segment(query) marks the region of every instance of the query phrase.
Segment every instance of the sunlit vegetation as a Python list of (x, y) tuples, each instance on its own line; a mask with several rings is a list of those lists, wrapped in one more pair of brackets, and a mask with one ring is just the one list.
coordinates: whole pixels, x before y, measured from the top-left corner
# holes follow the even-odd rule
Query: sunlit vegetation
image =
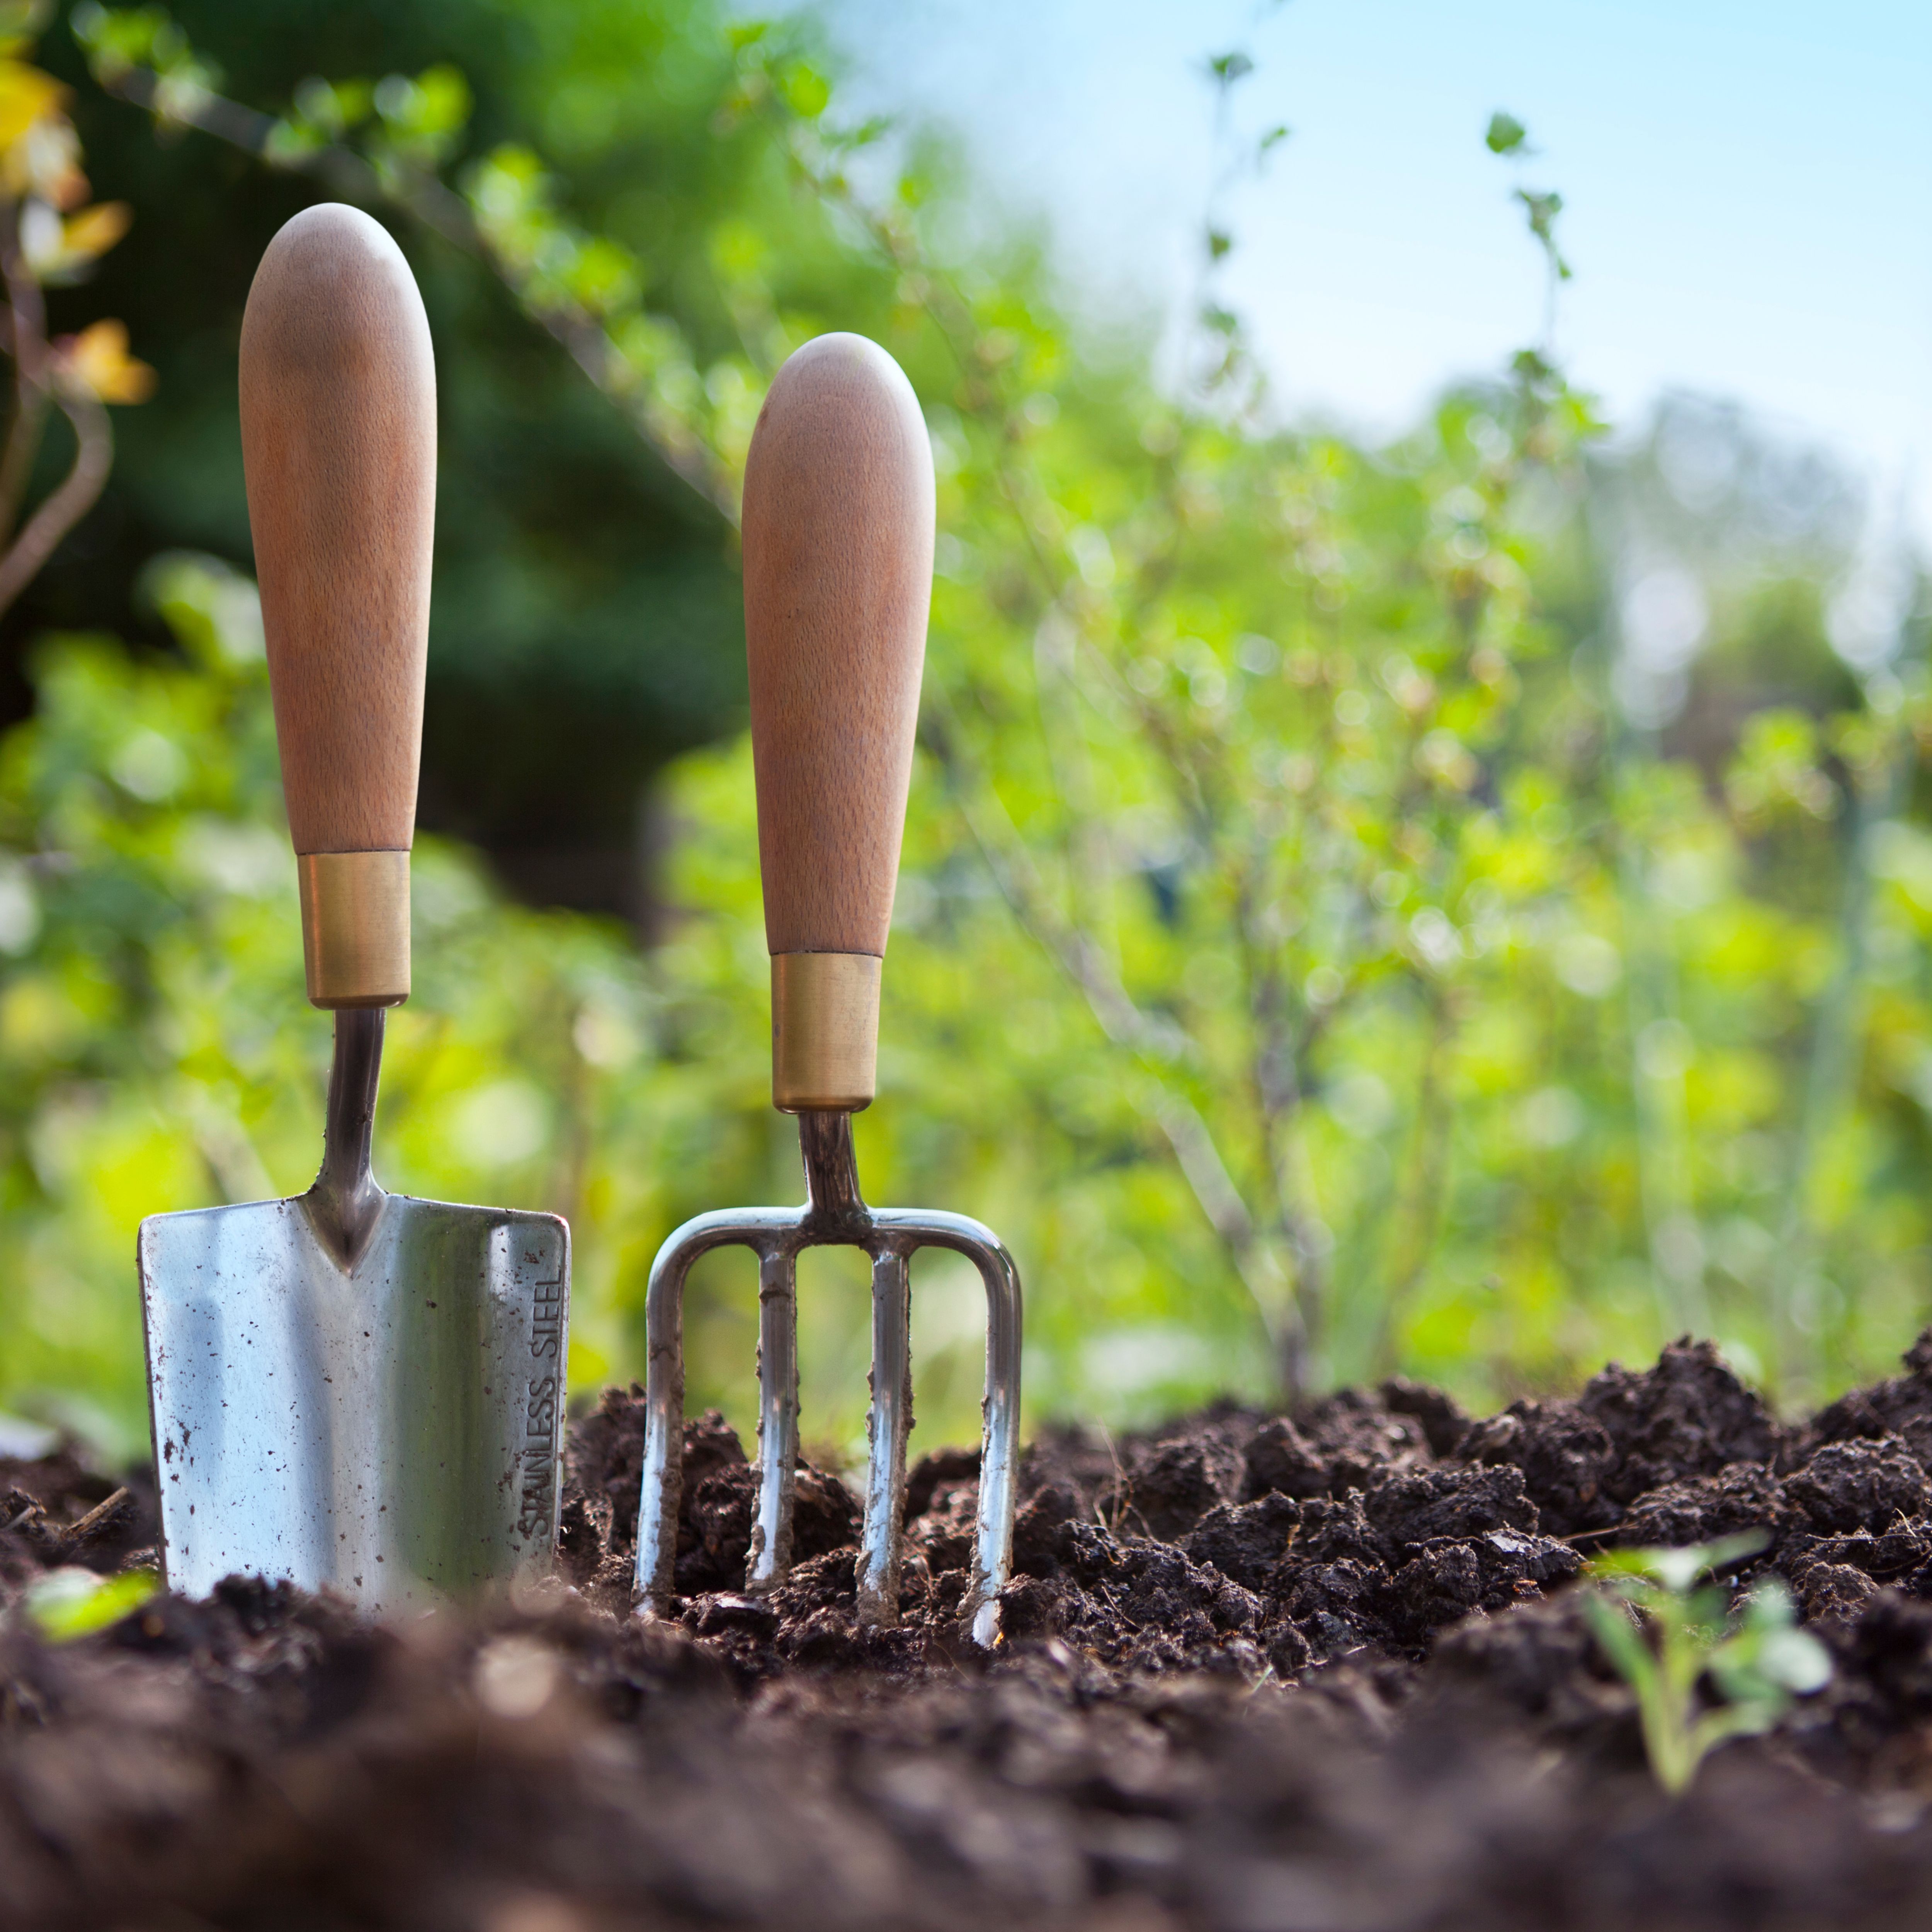
[[(1618, 439), (1550, 359), (1545, 318), (1525, 318), (1530, 346), (1384, 447), (1285, 423), (1214, 281), (1234, 238), (1204, 221), (1202, 290), (1178, 380), (1084, 337), (1029, 249), (949, 246), (970, 183), (916, 140), (848, 126), (805, 28), (727, 28), (703, 0), (596, 9), (469, 8), (524, 33), (568, 116), (484, 88), (460, 41), (416, 75), (290, 73), (277, 93), (234, 100), (204, 46), (154, 9), (76, 10), (95, 83), (176, 142), (224, 143), (237, 170), (359, 198), (392, 224), (424, 278), (476, 275), (693, 506), (692, 550), (726, 555), (746, 442), (766, 384), (790, 348), (824, 328), (862, 329), (901, 358), (925, 403), (940, 479), (938, 567), (918, 764), (886, 987), (880, 1101), (857, 1129), (872, 1196), (971, 1212), (1001, 1230), (1028, 1280), (1029, 1409), (1130, 1419), (1222, 1389), (1255, 1399), (1402, 1371), (1487, 1400), (1558, 1383), (1688, 1330), (1718, 1337), (1743, 1372), (1797, 1399), (1890, 1362), (1931, 1304), (1932, 830), (1918, 773), (1931, 715), (1921, 588), (1831, 470), (1689, 398)], [(131, 621), (165, 620), (167, 649), (52, 635), (34, 658), (38, 710), (0, 754), (1, 1400), (132, 1436), (141, 1414), (133, 1230), (143, 1214), (304, 1186), (316, 1151), (326, 1022), (305, 1009), (256, 614), (243, 556), (170, 553), (147, 565)], [(477, 854), (446, 837), (418, 846), (416, 999), (394, 1021), (377, 1160), (388, 1186), (562, 1210), (576, 1229), (575, 1379), (634, 1373), (650, 1254), (687, 1213), (799, 1192), (788, 1127), (766, 1104), (765, 968), (748, 753), (724, 703), (715, 737), (650, 780), (668, 844), (650, 946), (614, 920), (512, 904)], [(975, 1429), (980, 1326), (970, 1280), (932, 1262), (914, 1290), (923, 1440)], [(830, 1261), (807, 1279), (807, 1429), (848, 1442), (863, 1417), (862, 1291)], [(687, 1322), (694, 1398), (744, 1404), (755, 1345), (752, 1284), (728, 1257), (700, 1270)], [(658, 40), (676, 74), (682, 150), (625, 146), (652, 73), (592, 58), (601, 30)], [(1244, 56), (1209, 76), (1231, 166), (1292, 166), (1292, 139), (1238, 133)], [(1523, 177), (1517, 191), (1558, 299), (1559, 198)], [(1500, 115), (1487, 134), (1507, 193), (1523, 130)], [(729, 147), (728, 193), (694, 156)]]

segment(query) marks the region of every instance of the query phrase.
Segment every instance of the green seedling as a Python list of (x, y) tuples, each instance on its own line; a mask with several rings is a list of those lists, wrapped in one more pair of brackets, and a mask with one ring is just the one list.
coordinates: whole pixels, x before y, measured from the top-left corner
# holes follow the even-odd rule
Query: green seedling
[[(1684, 1550), (1650, 1548), (1607, 1552), (1586, 1566), (1603, 1587), (1586, 1597), (1585, 1613), (1610, 1660), (1636, 1694), (1648, 1760), (1660, 1785), (1673, 1794), (1686, 1788), (1705, 1755), (1726, 1738), (1765, 1732), (1789, 1709), (1792, 1696), (1822, 1688), (1832, 1674), (1831, 1658), (1815, 1638), (1798, 1628), (1790, 1594), (1779, 1580), (1766, 1577), (1752, 1587), (1735, 1616), (1727, 1613), (1726, 1593), (1715, 1585), (1694, 1588), (1699, 1578), (1762, 1550), (1766, 1538), (1753, 1532)], [(1704, 1708), (1700, 1687), (1707, 1680), (1717, 1702)]]
[(138, 1608), (160, 1589), (160, 1578), (152, 1569), (135, 1569), (105, 1577), (80, 1567), (65, 1567), (50, 1571), (28, 1586), (22, 1604), (26, 1618), (44, 1640), (56, 1644), (70, 1642), (116, 1623)]

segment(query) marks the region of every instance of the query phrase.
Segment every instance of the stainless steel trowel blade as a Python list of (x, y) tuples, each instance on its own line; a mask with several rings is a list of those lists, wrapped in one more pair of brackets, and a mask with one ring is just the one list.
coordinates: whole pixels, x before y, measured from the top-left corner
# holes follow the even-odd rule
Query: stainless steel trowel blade
[(166, 1582), (195, 1597), (237, 1572), (340, 1591), (374, 1615), (422, 1608), (544, 1574), (554, 1556), (560, 1487), (568, 1294), (568, 1228), (557, 1216), (388, 1196), (352, 1270), (346, 1270), (317, 1234), (304, 1197), (153, 1216), (142, 1223), (138, 1249)]

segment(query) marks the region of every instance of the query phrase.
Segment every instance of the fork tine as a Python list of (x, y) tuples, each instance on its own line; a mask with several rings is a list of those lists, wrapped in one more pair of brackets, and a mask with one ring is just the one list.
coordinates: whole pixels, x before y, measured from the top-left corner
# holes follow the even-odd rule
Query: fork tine
[(980, 1238), (971, 1252), (987, 1290), (988, 1306), (982, 1456), (974, 1584), (968, 1603), (972, 1636), (977, 1643), (990, 1649), (1000, 1639), (998, 1596), (1010, 1578), (1016, 1504), (1019, 1442), (1023, 1306), (1021, 1282), (1010, 1255), (991, 1231), (970, 1223)]
[(799, 1448), (799, 1379), (796, 1341), (796, 1258), (788, 1249), (764, 1254), (760, 1260), (759, 1362), (759, 1490), (748, 1558), (746, 1588), (748, 1594), (764, 1594), (784, 1583), (791, 1567), (794, 1507)]
[[(800, 1219), (796, 1210), (751, 1209), (700, 1214), (676, 1228), (660, 1248), (651, 1268), (646, 1294), (646, 1406), (634, 1589), (634, 1601), (641, 1615), (659, 1614), (674, 1594), (682, 1486), (682, 1426), (685, 1388), (682, 1354), (682, 1304), (688, 1271), (698, 1257), (723, 1246), (749, 1246), (760, 1256), (761, 1282), (770, 1276), (773, 1257), (784, 1248)], [(791, 1351), (794, 1460), (796, 1449), (796, 1348)], [(779, 1513), (789, 1526), (789, 1507)]]
[(908, 1258), (904, 1252), (889, 1249), (874, 1256), (873, 1274), (873, 1359), (868, 1432), (870, 1445), (865, 1522), (857, 1590), (858, 1612), (861, 1622), (886, 1628), (897, 1624), (905, 1495), (907, 1440), (912, 1424), (912, 1391), (909, 1344), (910, 1294)]
[(950, 1213), (887, 1208), (874, 1210), (872, 1219), (881, 1245), (897, 1248), (939, 1247), (961, 1255), (974, 1262), (987, 1292), (988, 1312), (982, 1436), (973, 1576), (961, 1612), (976, 1643), (988, 1648), (998, 1643), (1000, 1627), (998, 1596), (1010, 1580), (1016, 1511), (1019, 1443), (1023, 1300), (1021, 1284), (1012, 1256), (993, 1231), (970, 1217)]
[(660, 1609), (672, 1589), (682, 1484), (681, 1453), (684, 1379), (682, 1349), (682, 1307), (686, 1276), (695, 1250), (682, 1228), (662, 1248), (652, 1265), (646, 1294), (646, 1414), (637, 1529), (634, 1598), (640, 1610), (653, 1613)]

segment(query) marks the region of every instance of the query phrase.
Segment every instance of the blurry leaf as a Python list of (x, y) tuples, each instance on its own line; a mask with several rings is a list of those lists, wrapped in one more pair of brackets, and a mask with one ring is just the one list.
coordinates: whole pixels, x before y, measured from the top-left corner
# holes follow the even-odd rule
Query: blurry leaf
[(46, 202), (36, 198), (28, 200), (20, 212), (19, 230), (21, 252), (31, 272), (43, 280), (59, 265), (64, 254), (62, 223), (58, 212)]
[(1484, 136), (1485, 143), (1491, 152), (1502, 156), (1525, 152), (1527, 130), (1520, 122), (1506, 112), (1498, 111), (1492, 114)]
[(70, 256), (88, 258), (96, 257), (112, 247), (126, 232), (132, 220), (131, 210), (126, 202), (114, 202), (94, 205), (66, 219), (63, 229), (64, 248)]
[(98, 256), (117, 242), (130, 224), (131, 212), (125, 203), (98, 204), (64, 220), (48, 201), (36, 198), (28, 200), (22, 208), (19, 230), (22, 254), (35, 278), (44, 285), (60, 286), (84, 279)]
[(368, 113), (371, 100), (368, 89), (339, 88), (320, 77), (310, 76), (300, 82), (293, 92), (292, 103), (300, 121), (320, 135), (332, 140), (339, 139)]
[(272, 166), (296, 166), (328, 145), (331, 138), (326, 132), (298, 118), (279, 119), (273, 123), (263, 142), (263, 157)]
[(637, 301), (641, 282), (635, 257), (627, 249), (599, 237), (586, 243), (578, 253), (568, 275), (562, 279), (571, 293), (590, 312), (601, 315), (610, 314)]
[(16, 59), (0, 58), (0, 150), (11, 150), (39, 121), (58, 111), (68, 96), (68, 89), (50, 76)]
[(1770, 1540), (1764, 1532), (1753, 1529), (1700, 1545), (1672, 1548), (1636, 1548), (1608, 1550), (1591, 1559), (1586, 1568), (1592, 1575), (1608, 1576), (1630, 1575), (1648, 1578), (1668, 1590), (1684, 1592), (1701, 1575), (1726, 1567), (1762, 1551)]
[(888, 115), (874, 115), (838, 132), (836, 139), (842, 150), (856, 150), (876, 145), (898, 124), (896, 117)]
[(0, 53), (25, 52), (44, 26), (51, 12), (51, 0), (0, 0)]
[(22, 1601), (27, 1618), (44, 1640), (55, 1645), (73, 1641), (120, 1622), (158, 1592), (161, 1586), (158, 1572), (140, 1568), (107, 1577), (78, 1567), (59, 1568), (45, 1574), (28, 1586)]
[(369, 97), (388, 140), (396, 150), (417, 165), (436, 166), (453, 152), (472, 110), (472, 98), (467, 80), (458, 68), (446, 64), (432, 68), (414, 79), (393, 74), (376, 83)]
[(185, 40), (161, 5), (110, 8), (94, 0), (82, 0), (70, 15), (70, 28), (76, 40), (88, 55), (93, 72), (105, 85), (116, 82), (135, 66), (146, 66), (165, 73), (186, 54)]
[(1648, 1666), (1648, 1658), (1642, 1636), (1628, 1612), (1616, 1601), (1604, 1595), (1586, 1594), (1582, 1599), (1586, 1619), (1617, 1671), (1628, 1681), (1634, 1682)]
[(1801, 1695), (1814, 1693), (1824, 1687), (1832, 1675), (1833, 1666), (1830, 1654), (1816, 1638), (1802, 1630), (1787, 1628), (1766, 1634), (1757, 1659), (1758, 1666), (1769, 1679), (1784, 1690)]
[(806, 120), (813, 119), (823, 112), (830, 98), (830, 81), (817, 69), (805, 62), (796, 62), (786, 67), (780, 82), (785, 100), (794, 113)]
[(468, 82), (459, 68), (444, 63), (424, 70), (417, 79), (416, 116), (417, 131), (425, 135), (444, 136), (459, 130), (467, 121), (473, 104)]
[(1247, 53), (1238, 50), (1212, 58), (1209, 63), (1210, 72), (1223, 88), (1230, 86), (1251, 74), (1255, 70), (1255, 63)]
[(1570, 279), (1572, 272), (1556, 247), (1554, 232), (1555, 224), (1564, 205), (1560, 194), (1552, 192), (1540, 192), (1520, 189), (1515, 191), (1516, 198), (1525, 207), (1531, 232), (1545, 249), (1552, 268), (1560, 279)]
[(78, 335), (61, 338), (51, 345), (57, 369), (63, 379), (71, 381), (101, 402), (113, 404), (136, 404), (148, 400), (154, 392), (156, 379), (152, 367), (129, 356), (127, 326), (116, 319), (94, 322)]

